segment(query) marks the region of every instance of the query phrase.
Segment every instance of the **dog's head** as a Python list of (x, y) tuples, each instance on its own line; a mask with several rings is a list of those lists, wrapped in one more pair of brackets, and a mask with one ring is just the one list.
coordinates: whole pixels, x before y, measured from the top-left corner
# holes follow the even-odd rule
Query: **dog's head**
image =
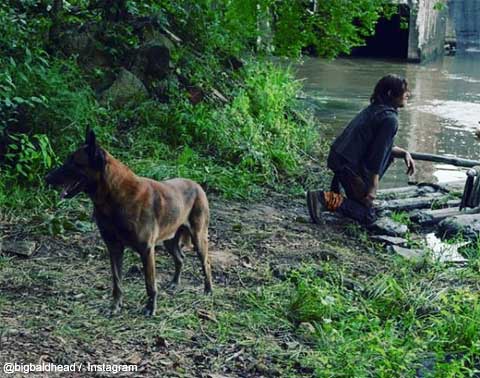
[(67, 158), (63, 165), (55, 169), (48, 173), (45, 179), (48, 184), (53, 186), (62, 188), (61, 198), (71, 198), (81, 192), (85, 192), (90, 193), (94, 192), (99, 178), (105, 169), (106, 163), (106, 154), (104, 150), (97, 145), (94, 130), (87, 130), (85, 144), (80, 147)]

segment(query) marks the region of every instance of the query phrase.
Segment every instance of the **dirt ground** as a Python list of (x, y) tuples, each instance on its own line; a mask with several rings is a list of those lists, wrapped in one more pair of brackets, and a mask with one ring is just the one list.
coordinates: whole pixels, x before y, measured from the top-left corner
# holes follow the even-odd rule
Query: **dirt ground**
[[(288, 271), (306, 264), (318, 264), (327, 260), (340, 267), (353, 282), (383, 271), (389, 263), (390, 256), (368, 248), (344, 221), (337, 224), (314, 225), (310, 223), (303, 198), (293, 198), (272, 193), (267, 200), (257, 203), (227, 201), (211, 196), (210, 254), (213, 268), (214, 294), (210, 297), (203, 296), (200, 264), (192, 252), (188, 252), (180, 291), (175, 294), (167, 293), (163, 287), (173, 273), (173, 262), (162, 249), (157, 254), (157, 271), (159, 290), (157, 315), (150, 319), (142, 315), (145, 293), (139, 257), (129, 250), (124, 266), (124, 307), (121, 314), (111, 318), (108, 314), (110, 302), (110, 269), (108, 257), (96, 228), (92, 227), (90, 231), (65, 231), (54, 237), (35, 232), (35, 225), (24, 226), (21, 219), (1, 224), (4, 239), (35, 240), (37, 247), (36, 253), (29, 258), (7, 255), (0, 256), (0, 362), (73, 364), (81, 362), (95, 364), (109, 363), (138, 365), (137, 373), (119, 373), (114, 376), (177, 377), (257, 377), (282, 376), (281, 357), (274, 358), (271, 352), (260, 353), (258, 343), (265, 342), (265, 336), (238, 329), (238, 338), (225, 337), (219, 314), (227, 315), (243, 310), (237, 299), (238, 292), (255, 292), (264, 285), (271, 285), (283, 279)], [(112, 376), (108, 373), (83, 371), (66, 373), (43, 373), (35, 376), (92, 377)], [(271, 344), (280, 345), (288, 335), (269, 335)], [(295, 367), (299, 376), (311, 376), (311, 372)], [(26, 376), (19, 373), (11, 375), (0, 372), (0, 376)], [(255, 347), (249, 348), (249, 339)]]

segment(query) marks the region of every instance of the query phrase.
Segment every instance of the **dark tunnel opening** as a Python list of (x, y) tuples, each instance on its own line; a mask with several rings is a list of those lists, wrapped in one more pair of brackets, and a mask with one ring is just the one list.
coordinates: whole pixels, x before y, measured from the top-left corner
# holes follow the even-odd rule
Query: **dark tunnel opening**
[(385, 58), (404, 59), (406, 60), (408, 56), (409, 23), (410, 10), (407, 5), (400, 5), (398, 13), (389, 19), (379, 18), (374, 35), (366, 39), (365, 46), (357, 47), (352, 50), (350, 55), (357, 57), (366, 57)]

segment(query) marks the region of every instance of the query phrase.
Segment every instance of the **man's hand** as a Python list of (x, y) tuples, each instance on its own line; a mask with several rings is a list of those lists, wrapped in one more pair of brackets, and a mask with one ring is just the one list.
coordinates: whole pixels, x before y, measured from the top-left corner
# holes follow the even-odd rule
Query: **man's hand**
[(392, 149), (392, 156), (395, 158), (403, 158), (406, 166), (407, 168), (406, 174), (410, 176), (414, 174), (416, 170), (415, 167), (415, 163), (410, 153), (406, 150), (402, 148), (395, 146)]
[(374, 201), (376, 197), (376, 193), (374, 192), (367, 192), (367, 193), (363, 199), (363, 201), (362, 201), (365, 206), (370, 208), (371, 207), (373, 206), (373, 201)]
[(407, 151), (405, 151), (404, 159), (405, 165), (406, 163), (407, 169), (406, 174), (410, 176), (414, 174), (416, 170), (415, 166), (415, 162), (412, 157), (410, 153)]

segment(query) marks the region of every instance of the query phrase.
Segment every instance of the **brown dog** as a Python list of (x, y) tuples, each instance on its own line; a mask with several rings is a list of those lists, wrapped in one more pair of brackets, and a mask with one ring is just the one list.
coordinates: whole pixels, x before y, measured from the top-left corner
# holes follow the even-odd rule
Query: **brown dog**
[(184, 256), (181, 250), (181, 244), (186, 240), (191, 240), (201, 262), (205, 279), (205, 292), (210, 293), (212, 289), (211, 271), (208, 253), (208, 234), (209, 212), (208, 200), (204, 191), (197, 183), (184, 179), (174, 179), (160, 182), (137, 176), (127, 167), (97, 145), (94, 131), (88, 130), (86, 138), (86, 143), (68, 157), (64, 164), (47, 175), (46, 180), (48, 184), (63, 188), (61, 198), (71, 198), (82, 191), (88, 194), (94, 205), (94, 216), (102, 237), (106, 244), (109, 252), (113, 279), (113, 298), (112, 313), (118, 313), (122, 304), (122, 291), (121, 287), (123, 252), (125, 247), (130, 247), (139, 253), (143, 263), (148, 300), (145, 309), (145, 315), (155, 315), (157, 294), (155, 264), (155, 246), (161, 241), (175, 261), (175, 272), (170, 285), (174, 289), (179, 283)]

